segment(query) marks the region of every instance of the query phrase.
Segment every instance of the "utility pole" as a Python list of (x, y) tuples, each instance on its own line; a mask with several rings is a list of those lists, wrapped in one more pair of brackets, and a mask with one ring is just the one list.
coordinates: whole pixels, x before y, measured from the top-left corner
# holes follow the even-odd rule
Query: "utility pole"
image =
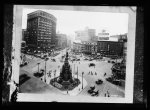
[(82, 90), (83, 88), (83, 76), (84, 72), (82, 72)]
[(46, 58), (45, 60), (45, 83), (46, 81)]
[(74, 65), (74, 76), (75, 74), (75, 63)]
[(45, 83), (46, 81), (46, 61), (49, 59), (45, 59)]
[(37, 63), (38, 65), (38, 74), (39, 72), (39, 64), (41, 63)]
[(55, 87), (55, 82), (56, 82), (55, 78), (56, 74), (56, 69), (54, 72), (54, 85)]
[(78, 82), (78, 65), (77, 67), (77, 84)]

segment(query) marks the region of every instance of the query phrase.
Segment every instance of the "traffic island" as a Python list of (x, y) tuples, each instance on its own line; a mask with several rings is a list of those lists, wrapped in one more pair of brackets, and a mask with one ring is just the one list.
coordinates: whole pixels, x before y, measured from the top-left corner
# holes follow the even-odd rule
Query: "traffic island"
[(81, 83), (79, 79), (75, 78), (72, 80), (67, 81), (63, 81), (60, 77), (56, 77), (56, 78), (51, 79), (50, 84), (58, 89), (62, 91), (69, 91), (74, 89), (75, 88)]
[[(55, 77), (52, 79), (50, 80), (50, 84), (54, 87), (60, 90), (60, 92), (64, 93), (62, 94), (77, 95), (81, 90), (82, 88), (83, 90), (83, 83), (86, 82), (84, 78), (84, 82), (83, 80), (83, 76), (82, 78), (78, 75), (78, 71), (76, 77), (72, 77), (72, 71), (70, 65), (68, 61), (68, 52), (66, 52), (66, 57), (63, 65), (61, 69), (60, 74), (58, 77)], [(55, 73), (54, 73), (54, 76), (57, 74)], [(81, 83), (82, 80), (82, 85)], [(81, 88), (78, 88), (79, 87)]]
[[(50, 83), (51, 85), (59, 90), (59, 92), (63, 93), (65, 95), (76, 96), (82, 92), (87, 85), (87, 81), (83, 78), (83, 83), (82, 81), (82, 77), (80, 76), (79, 75), (77, 79), (77, 75), (75, 75), (73, 79), (74, 79), (74, 82), (73, 83), (65, 82), (59, 83), (58, 81), (59, 77), (51, 79)], [(78, 80), (78, 84), (77, 82)]]

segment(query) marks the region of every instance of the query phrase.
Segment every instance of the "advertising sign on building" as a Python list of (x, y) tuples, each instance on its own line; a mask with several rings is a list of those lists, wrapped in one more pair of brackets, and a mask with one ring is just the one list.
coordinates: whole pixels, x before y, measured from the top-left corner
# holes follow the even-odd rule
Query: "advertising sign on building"
[(109, 40), (109, 37), (100, 37), (97, 39), (101, 41), (102, 40)]

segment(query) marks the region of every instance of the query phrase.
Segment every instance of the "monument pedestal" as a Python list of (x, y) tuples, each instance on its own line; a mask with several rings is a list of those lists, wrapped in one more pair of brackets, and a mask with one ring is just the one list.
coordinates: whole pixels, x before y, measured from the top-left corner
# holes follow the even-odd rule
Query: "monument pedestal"
[(62, 67), (62, 69), (60, 73), (60, 76), (55, 78), (50, 81), (50, 84), (55, 87), (61, 90), (68, 90), (66, 91), (71, 90), (72, 90), (80, 84), (80, 80), (76, 78), (73, 79), (72, 76), (72, 71), (70, 67), (70, 65), (68, 61), (68, 53), (67, 51), (65, 61)]

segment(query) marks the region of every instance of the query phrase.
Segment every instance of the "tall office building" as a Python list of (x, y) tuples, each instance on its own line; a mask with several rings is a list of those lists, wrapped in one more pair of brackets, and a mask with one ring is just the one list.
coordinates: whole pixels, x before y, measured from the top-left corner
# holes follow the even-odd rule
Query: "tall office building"
[(36, 11), (31, 13), (30, 12), (27, 16), (27, 32), (26, 43), (28, 47), (32, 52), (36, 50), (37, 51), (47, 52), (55, 48), (55, 46), (56, 38), (55, 40), (56, 34), (56, 22), (57, 20), (53, 15), (43, 11), (39, 10)]
[(95, 32), (96, 34), (95, 29), (89, 29), (87, 26), (84, 30), (76, 31), (75, 34), (75, 40), (88, 41), (89, 42), (96, 41), (96, 37)]
[(63, 49), (67, 47), (67, 35), (66, 34), (62, 34), (58, 33), (60, 34), (56, 34), (56, 41), (57, 39), (56, 45), (57, 49)]

